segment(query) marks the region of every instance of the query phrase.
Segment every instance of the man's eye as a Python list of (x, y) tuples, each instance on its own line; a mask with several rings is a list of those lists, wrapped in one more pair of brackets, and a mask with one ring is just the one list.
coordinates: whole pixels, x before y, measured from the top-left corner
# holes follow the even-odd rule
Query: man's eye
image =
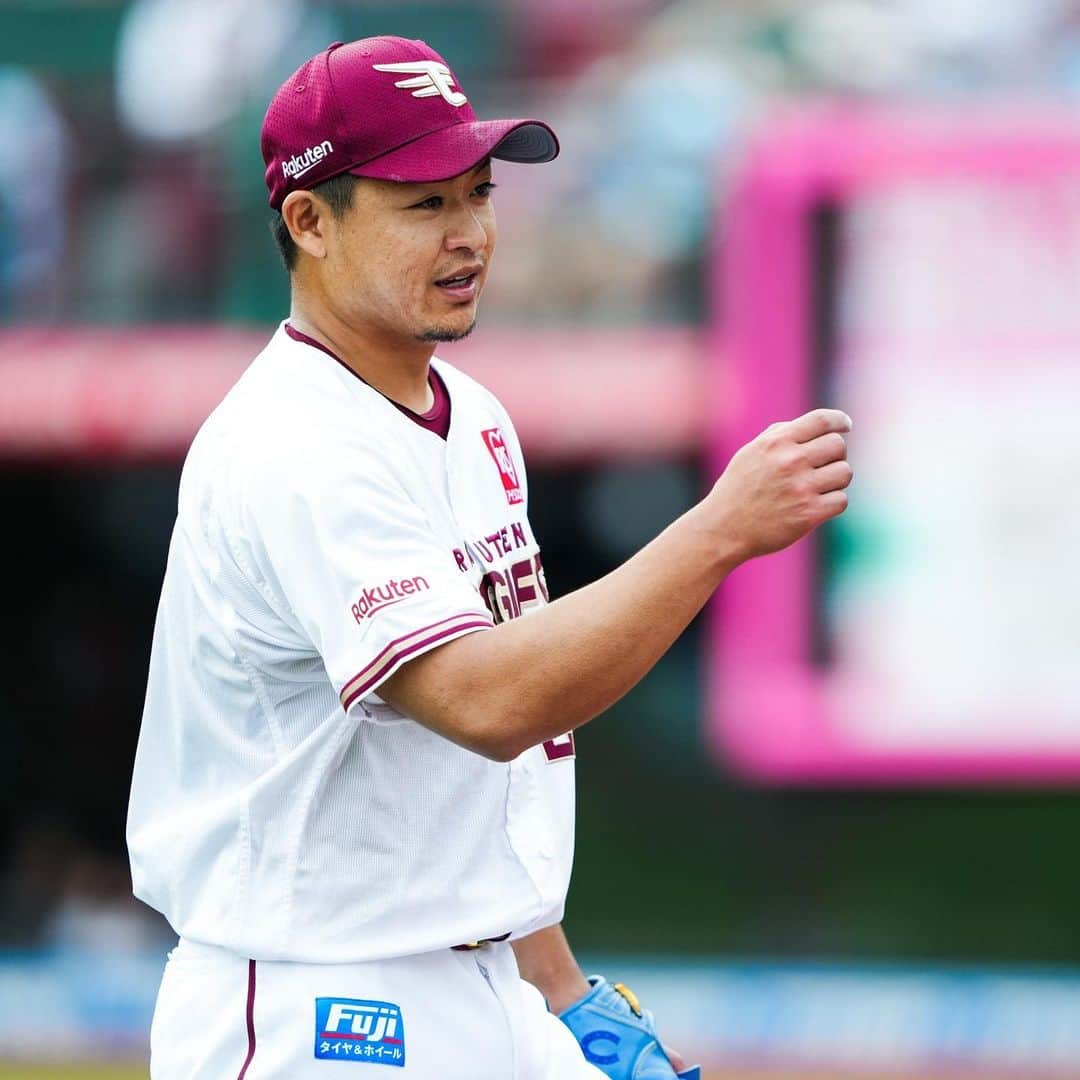
[(494, 191), (497, 186), (493, 181), (486, 181), (478, 185), (474, 192), (474, 194), (484, 198), (488, 197)]
[(421, 209), (430, 210), (439, 209), (442, 205), (443, 201), (441, 196), (433, 195), (424, 200), (413, 205), (411, 208), (416, 209)]

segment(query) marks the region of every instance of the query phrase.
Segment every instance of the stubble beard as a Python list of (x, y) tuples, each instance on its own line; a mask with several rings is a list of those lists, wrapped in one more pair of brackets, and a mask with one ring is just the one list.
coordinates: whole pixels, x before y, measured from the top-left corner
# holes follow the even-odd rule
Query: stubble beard
[(441, 343), (458, 341), (468, 336), (474, 330), (476, 323), (475, 317), (464, 329), (447, 326), (439, 326), (429, 327), (417, 336), (419, 340), (429, 343)]

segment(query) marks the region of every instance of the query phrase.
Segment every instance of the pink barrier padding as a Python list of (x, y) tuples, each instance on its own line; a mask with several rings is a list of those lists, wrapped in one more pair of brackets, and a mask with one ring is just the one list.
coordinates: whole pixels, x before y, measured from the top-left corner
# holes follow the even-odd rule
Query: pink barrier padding
[[(181, 457), (199, 426), (269, 337), (269, 329), (143, 327), (133, 328), (0, 329), (0, 460), (114, 460)], [(703, 444), (706, 413), (702, 384), (705, 367), (702, 338), (692, 329), (563, 330), (501, 329), (479, 329), (473, 339), (442, 347), (441, 354), (493, 389), (511, 412), (530, 460), (538, 462), (576, 461), (615, 456), (625, 459), (692, 454)]]
[[(1058, 226), (1076, 223), (1080, 204), (1045, 198), (1042, 190), (1080, 176), (1080, 125), (1074, 115), (1017, 109), (1008, 115), (950, 111), (923, 114), (830, 106), (782, 111), (766, 120), (746, 147), (724, 214), (714, 288), (723, 323), (714, 327), (713, 352), (725, 355), (731, 405), (724, 414), (711, 416), (710, 455), (714, 473), (721, 470), (732, 452), (775, 420), (791, 418), (822, 402), (814, 400), (809, 216), (821, 204), (843, 207), (940, 185), (989, 184), (997, 191), (1030, 192), (1024, 213), (1037, 219), (1051, 246)], [(896, 709), (889, 688), (857, 665), (815, 664), (810, 656), (817, 594), (814, 542), (803, 542), (788, 551), (742, 566), (725, 584), (711, 612), (708, 675), (710, 744), (718, 760), (749, 779), (770, 783), (1063, 783), (1080, 779), (1080, 718), (1060, 703), (1041, 701), (1021, 710), (1006, 738), (1000, 714), (979, 733), (982, 715), (941, 717), (956, 728), (955, 738), (896, 735)], [(1017, 351), (1032, 363), (1071, 363), (1076, 368), (1080, 337), (1064, 315), (1061, 324), (1043, 325), (1036, 311), (1013, 338), (985, 334), (971, 363), (1015, 371)], [(895, 364), (903, 344), (888, 332), (878, 341), (841, 341), (839, 350), (847, 382), (873, 383), (859, 368), (880, 346)], [(942, 356), (972, 345), (980, 315), (951, 343), (939, 328), (911, 345), (913, 359), (929, 340)], [(889, 716), (894, 735), (879, 739), (872, 734), (876, 715)], [(847, 313), (857, 332), (875, 335), (875, 328)], [(858, 461), (852, 508), (860, 492)], [(1059, 583), (1077, 594), (1075, 579)], [(920, 730), (933, 733), (933, 716)], [(997, 672), (986, 672), (991, 687)]]

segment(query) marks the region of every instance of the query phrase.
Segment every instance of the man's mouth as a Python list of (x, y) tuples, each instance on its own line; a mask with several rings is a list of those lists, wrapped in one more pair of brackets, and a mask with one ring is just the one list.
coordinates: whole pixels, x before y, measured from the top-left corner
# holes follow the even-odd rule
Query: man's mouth
[(479, 269), (468, 269), (456, 275), (435, 280), (435, 285), (448, 296), (458, 301), (465, 301), (470, 300), (477, 294), (477, 282)]

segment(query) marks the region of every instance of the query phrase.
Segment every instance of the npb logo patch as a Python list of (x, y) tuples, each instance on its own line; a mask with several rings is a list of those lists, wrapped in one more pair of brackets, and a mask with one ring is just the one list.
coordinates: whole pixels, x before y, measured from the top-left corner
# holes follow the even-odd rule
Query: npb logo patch
[(369, 1063), (405, 1067), (405, 1033), (400, 1008), (395, 1004), (382, 1001), (335, 998), (316, 998), (315, 1058)]

